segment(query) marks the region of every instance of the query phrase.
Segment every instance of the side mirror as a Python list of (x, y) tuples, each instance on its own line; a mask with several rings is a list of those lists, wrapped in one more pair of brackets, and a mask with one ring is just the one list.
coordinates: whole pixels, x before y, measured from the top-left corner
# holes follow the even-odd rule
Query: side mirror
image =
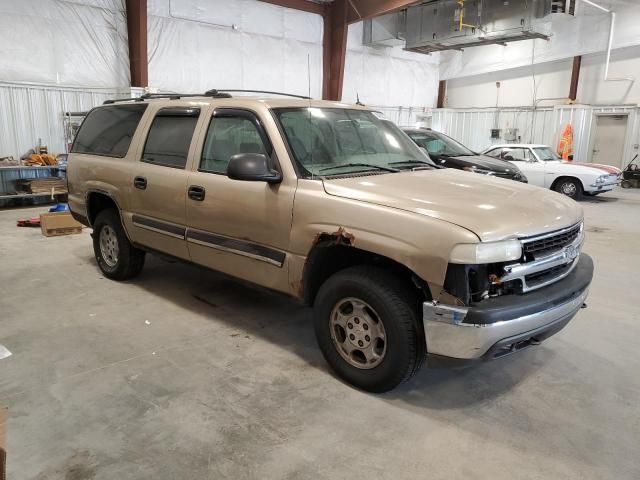
[(283, 180), (281, 173), (271, 169), (269, 166), (269, 161), (266, 155), (255, 153), (240, 153), (232, 156), (227, 167), (227, 176), (232, 179), (236, 180), (251, 181), (263, 181), (272, 184), (279, 183)]

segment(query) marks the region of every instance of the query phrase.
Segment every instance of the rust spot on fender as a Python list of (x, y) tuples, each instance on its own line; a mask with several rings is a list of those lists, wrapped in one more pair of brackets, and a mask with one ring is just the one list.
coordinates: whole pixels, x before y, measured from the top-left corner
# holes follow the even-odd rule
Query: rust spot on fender
[(312, 245), (316, 245), (319, 243), (323, 243), (327, 245), (342, 245), (353, 246), (355, 240), (355, 236), (351, 233), (347, 231), (344, 227), (340, 227), (338, 230), (332, 233), (328, 232), (320, 232), (315, 235)]
[(351, 245), (355, 242), (355, 237), (352, 233), (345, 231), (344, 227), (340, 227), (337, 231), (331, 234), (331, 236), (336, 238), (336, 242), (342, 244)]

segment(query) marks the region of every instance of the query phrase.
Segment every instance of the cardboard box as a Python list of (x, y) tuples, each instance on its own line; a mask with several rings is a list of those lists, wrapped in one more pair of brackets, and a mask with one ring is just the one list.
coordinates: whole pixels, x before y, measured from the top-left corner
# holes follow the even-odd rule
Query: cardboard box
[(6, 477), (6, 424), (8, 417), (8, 411), (6, 407), (0, 407), (0, 480), (4, 480)]
[(74, 219), (69, 212), (52, 212), (50, 213), (45, 213), (40, 215), (40, 221), (42, 234), (45, 236), (56, 236), (82, 233), (82, 225)]

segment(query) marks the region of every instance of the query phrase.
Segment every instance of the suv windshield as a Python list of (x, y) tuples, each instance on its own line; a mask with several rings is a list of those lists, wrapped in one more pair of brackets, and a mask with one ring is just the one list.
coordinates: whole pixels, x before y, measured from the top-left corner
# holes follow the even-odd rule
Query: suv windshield
[(426, 149), (429, 154), (436, 156), (467, 156), (474, 155), (476, 154), (463, 145), (447, 136), (438, 132), (430, 131), (409, 131), (408, 134), (418, 145)]
[(428, 156), (415, 145), (399, 128), (389, 121), (382, 119), (380, 115), (370, 111), (351, 109), (306, 107), (278, 109), (274, 110), (302, 175), (306, 177), (317, 175), (326, 176), (365, 172), (395, 172), (399, 170), (419, 167), (426, 168), (435, 167)]
[(540, 160), (545, 161), (557, 161), (561, 160), (559, 156), (549, 147), (534, 147), (533, 149)]

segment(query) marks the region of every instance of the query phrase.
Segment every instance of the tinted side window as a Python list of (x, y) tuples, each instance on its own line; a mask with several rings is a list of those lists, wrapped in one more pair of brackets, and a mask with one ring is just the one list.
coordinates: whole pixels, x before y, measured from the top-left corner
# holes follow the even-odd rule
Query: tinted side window
[(159, 111), (156, 115), (149, 130), (142, 157), (142, 161), (174, 168), (185, 168), (188, 152), (199, 115), (199, 109), (187, 108), (166, 108)]
[(72, 153), (82, 153), (118, 157), (123, 158), (127, 153), (134, 133), (148, 104), (138, 104), (136, 105), (118, 105), (96, 108), (89, 113), (83, 122), (72, 147)]
[(231, 156), (241, 153), (258, 153), (268, 155), (266, 148), (258, 130), (253, 122), (244, 117), (229, 116), (212, 118), (208, 130), (202, 154), (199, 170), (207, 172), (226, 174), (228, 164)]

